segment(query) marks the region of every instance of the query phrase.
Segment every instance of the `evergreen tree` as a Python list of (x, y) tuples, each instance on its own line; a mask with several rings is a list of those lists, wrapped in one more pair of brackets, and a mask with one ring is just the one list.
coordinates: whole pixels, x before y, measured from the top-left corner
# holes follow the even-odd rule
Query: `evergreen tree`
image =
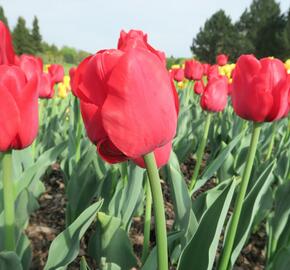
[(286, 20), (287, 20), (285, 28), (285, 34), (287, 41), (287, 49), (286, 58), (290, 58), (290, 8), (289, 8)]
[(4, 10), (2, 6), (0, 6), (0, 19), (9, 29), (8, 21), (5, 15)]
[(26, 53), (27, 54), (34, 54), (34, 49), (32, 45), (32, 43), (33, 45), (32, 38), (29, 31), (26, 27), (26, 23), (24, 18), (20, 17), (19, 16), (18, 21), (16, 27), (15, 26), (12, 36), (13, 34), (13, 39), (15, 52), (19, 55)]
[[(281, 13), (279, 4), (274, 1), (276, 0), (253, 0), (252, 5), (251, 3), (250, 8), (245, 10), (241, 16), (239, 22), (237, 23), (237, 27), (241, 35), (243, 35), (253, 47), (253, 53), (259, 57), (271, 55), (278, 57), (280, 55), (274, 55), (280, 50), (284, 50), (285, 44), (282, 32), (284, 31), (285, 26), (285, 22), (283, 17), (281, 17)], [(278, 45), (279, 49), (273, 48)], [(279, 43), (282, 42), (283, 44)]]
[(213, 14), (211, 18), (206, 21), (204, 27), (200, 29), (200, 30), (193, 42), (191, 49), (193, 53), (198, 59), (211, 63), (215, 63), (216, 56), (220, 53), (224, 53), (229, 55), (231, 61), (235, 61), (240, 54), (243, 48), (244, 53), (251, 52), (251, 47), (246, 38), (238, 32), (236, 28), (232, 23), (231, 18), (225, 14), (224, 10), (221, 10)]
[(43, 51), (42, 46), (42, 36), (41, 36), (37, 18), (35, 15), (33, 22), (32, 34), (31, 34), (33, 42), (34, 50), (36, 52), (41, 52)]

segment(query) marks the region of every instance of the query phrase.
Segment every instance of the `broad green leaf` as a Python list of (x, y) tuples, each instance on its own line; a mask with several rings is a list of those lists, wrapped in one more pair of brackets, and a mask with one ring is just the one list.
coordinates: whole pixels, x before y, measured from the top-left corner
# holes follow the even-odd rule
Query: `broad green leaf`
[(48, 150), (39, 157), (37, 161), (33, 166), (28, 168), (20, 177), (15, 183), (16, 187), (15, 188), (15, 197), (16, 199), (21, 192), (21, 191), (28, 187), (32, 183), (34, 179), (38, 181), (42, 174), (46, 171), (48, 166), (52, 164), (62, 152), (66, 148), (67, 142), (64, 142)]
[(67, 265), (73, 261), (77, 257), (79, 250), (79, 243), (84, 234), (95, 219), (97, 213), (100, 209), (102, 205), (102, 201), (100, 201), (95, 203), (86, 209), (71, 225), (56, 237), (52, 243), (49, 250), (48, 259), (44, 269), (47, 270), (59, 270), (66, 269)]
[(3, 270), (23, 270), (20, 259), (16, 254), (15, 252), (6, 252), (2, 251), (4, 252), (0, 252), (0, 269)]
[(260, 176), (246, 196), (241, 213), (234, 243), (234, 246), (230, 262), (231, 266), (233, 266), (242, 249), (245, 244), (252, 227), (254, 219), (257, 214), (261, 207), (260, 205), (262, 201), (263, 196), (267, 191), (274, 179), (272, 173), (276, 164), (273, 160), (266, 169)]
[(289, 270), (290, 260), (290, 246), (286, 247), (285, 247), (280, 250), (275, 257), (273, 262), (265, 269), (268, 270)]
[(180, 270), (196, 269), (201, 270), (211, 270), (213, 266), (219, 241), (220, 237), (226, 217), (234, 192), (236, 184), (236, 181), (230, 181), (222, 193), (217, 197), (215, 201), (207, 210), (202, 217), (197, 230), (190, 241), (183, 251), (181, 255), (177, 269)]
[(181, 245), (184, 246), (184, 242), (189, 240), (197, 228), (197, 221), (192, 209), (191, 203), (192, 204), (186, 184), (182, 173), (180, 170), (180, 166), (177, 157), (172, 150), (170, 157), (170, 159), (166, 166), (165, 165), (166, 178), (170, 186), (171, 191), (171, 196), (173, 201), (175, 217), (175, 222), (174, 226), (176, 230), (179, 230), (183, 232), (185, 239), (182, 240), (183, 244)]
[(122, 269), (130, 269), (136, 266), (137, 262), (133, 252), (133, 249), (130, 240), (126, 231), (122, 227), (122, 222), (119, 218), (107, 215), (101, 212), (97, 214), (96, 232), (92, 236), (89, 242), (89, 254), (96, 260), (98, 264), (101, 264), (101, 259), (102, 257), (106, 258), (106, 262), (118, 264)]
[(236, 145), (238, 144), (241, 139), (243, 135), (243, 133), (241, 133), (228, 144), (220, 153), (213, 162), (212, 162), (208, 165), (200, 179), (199, 178), (192, 192), (193, 193), (202, 187), (214, 174), (222, 165), (223, 163)]

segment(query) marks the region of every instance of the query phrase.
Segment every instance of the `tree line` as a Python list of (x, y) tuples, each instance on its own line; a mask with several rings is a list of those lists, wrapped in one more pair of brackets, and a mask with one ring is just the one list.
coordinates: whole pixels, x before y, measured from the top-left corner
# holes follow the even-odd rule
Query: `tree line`
[(254, 54), (259, 58), (273, 56), (284, 60), (290, 57), (290, 7), (287, 13), (281, 13), (280, 5), (274, 0), (253, 0), (249, 8), (246, 8), (236, 23), (232, 22), (231, 17), (226, 14), (224, 10), (219, 10), (210, 17), (200, 29), (198, 33), (194, 38), (190, 48), (195, 57), (202, 61), (214, 63), (217, 54), (221, 53), (225, 53), (230, 56), (230, 60), (234, 62), (241, 54)]
[[(26, 20), (22, 17), (18, 17), (17, 23), (15, 27), (11, 30), (15, 52), (19, 55), (24, 54), (30, 54), (37, 55), (41, 56), (46, 63), (55, 63), (64, 62), (70, 64), (77, 64), (91, 53), (81, 50), (76, 50), (75, 48), (67, 46), (63, 46), (62, 48), (58, 48), (55, 44), (50, 44), (44, 41), (43, 40), (40, 31), (39, 23), (38, 19), (35, 15), (34, 17), (31, 30), (26, 25)], [(3, 7), (0, 6), (0, 20), (4, 22), (9, 29), (8, 19), (5, 15)]]

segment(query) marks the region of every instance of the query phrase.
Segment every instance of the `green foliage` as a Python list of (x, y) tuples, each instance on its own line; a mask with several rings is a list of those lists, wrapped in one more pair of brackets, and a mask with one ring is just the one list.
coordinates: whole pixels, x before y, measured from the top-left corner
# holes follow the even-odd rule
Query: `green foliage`
[(7, 18), (6, 18), (3, 7), (1, 5), (0, 7), (0, 20), (8, 27), (9, 27)]
[(12, 37), (13, 35), (13, 40), (15, 52), (19, 55), (24, 54), (34, 54), (34, 48), (30, 45), (34, 42), (32, 42), (32, 37), (30, 34), (29, 30), (26, 26), (26, 22), (24, 18), (20, 17), (19, 16), (17, 23), (13, 31)]
[(42, 52), (42, 36), (41, 36), (37, 17), (35, 16), (33, 21), (33, 25), (32, 32), (31, 34), (33, 43), (34, 51), (37, 53)]
[(216, 57), (217, 54), (224, 53), (230, 55), (231, 60), (233, 61), (240, 55), (242, 47), (250, 47), (247, 43), (243, 36), (244, 35), (239, 34), (232, 22), (230, 17), (226, 15), (223, 10), (219, 10), (219, 11), (212, 15), (212, 17), (206, 21), (204, 27), (202, 27), (197, 35), (194, 39), (192, 44), (191, 49), (194, 55), (201, 60), (211, 63), (215, 63)]
[(220, 53), (225, 53), (230, 55), (230, 60), (234, 61), (242, 54), (252, 53), (259, 57), (274, 56), (278, 58), (285, 59), (290, 57), (290, 9), (287, 15), (281, 14), (279, 4), (273, 0), (253, 0), (252, 4), (242, 14), (238, 22), (233, 24), (230, 17), (226, 15), (223, 10), (218, 11), (209, 18), (194, 39), (191, 48), (192, 51), (198, 59), (214, 64), (216, 55)]

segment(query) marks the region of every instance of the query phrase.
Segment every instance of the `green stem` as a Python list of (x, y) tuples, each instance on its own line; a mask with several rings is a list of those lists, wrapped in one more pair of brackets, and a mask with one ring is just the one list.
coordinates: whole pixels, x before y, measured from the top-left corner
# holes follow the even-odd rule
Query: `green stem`
[(224, 247), (221, 258), (219, 266), (219, 270), (227, 270), (233, 246), (238, 225), (241, 212), (249, 181), (253, 165), (261, 128), (261, 124), (254, 122), (253, 124), (253, 128), (250, 146), (249, 147), (247, 156), (246, 163), (241, 182), (241, 185), (236, 200), (233, 214), (227, 235), (226, 236)]
[(149, 254), (150, 238), (150, 232), (151, 218), (152, 202), (152, 198), (149, 180), (147, 175), (145, 181), (146, 181), (145, 186), (145, 197), (146, 201), (145, 210), (144, 229), (144, 237), (142, 255), (142, 259), (141, 259), (143, 266)]
[(12, 178), (12, 151), (8, 151), (4, 154), (2, 162), (3, 166), (3, 188), (4, 220), (5, 241), (4, 246), (5, 244), (5, 250), (8, 251), (14, 251), (15, 249), (15, 215), (14, 210), (15, 212), (14, 205), (14, 188)]
[(272, 152), (275, 140), (276, 131), (277, 127), (277, 122), (274, 122), (272, 126), (272, 130), (271, 139), (267, 152), (266, 156), (266, 160), (270, 159)]
[(197, 154), (197, 158), (196, 163), (189, 187), (189, 188), (190, 193), (193, 189), (196, 183), (200, 168), (201, 165), (204, 152), (208, 136), (209, 129), (211, 121), (211, 118), (212, 114), (210, 113), (208, 113), (206, 119), (204, 130), (204, 133), (201, 141), (198, 147)]
[(153, 206), (155, 218), (155, 229), (157, 249), (157, 253), (158, 265), (157, 270), (168, 270), (168, 261), (167, 244), (166, 223), (164, 205), (163, 197), (160, 180), (154, 154), (153, 152), (147, 154), (143, 156), (146, 167), (150, 184), (152, 194), (153, 202)]
[(76, 162), (77, 164), (80, 159), (81, 155), (81, 146), (82, 128), (82, 124), (81, 113), (78, 105), (78, 101), (79, 100), (75, 99), (75, 106), (77, 106), (77, 128), (76, 145), (76, 154), (75, 159), (76, 157)]

